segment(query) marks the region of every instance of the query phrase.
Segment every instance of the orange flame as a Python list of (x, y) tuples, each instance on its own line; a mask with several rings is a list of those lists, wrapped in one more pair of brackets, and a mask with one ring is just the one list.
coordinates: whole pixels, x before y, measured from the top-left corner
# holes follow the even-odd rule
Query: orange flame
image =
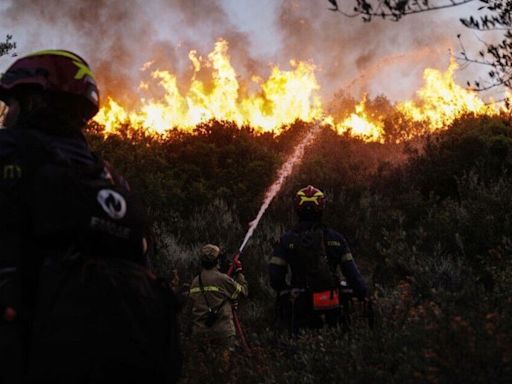
[[(246, 124), (261, 132), (278, 131), (284, 126), (299, 120), (306, 122), (318, 122), (331, 126), (341, 134), (349, 134), (367, 141), (383, 142), (384, 138), (384, 116), (371, 117), (367, 110), (366, 96), (348, 117), (338, 121), (325, 113), (318, 93), (320, 88), (315, 75), (315, 66), (308, 63), (290, 60), (291, 70), (282, 70), (275, 65), (266, 80), (252, 76), (253, 87), (241, 87), (235, 70), (231, 65), (228, 53), (228, 43), (221, 38), (205, 60), (194, 51), (190, 51), (189, 56), (193, 71), (188, 88), (185, 92), (179, 90), (177, 76), (165, 70), (154, 70), (151, 74), (152, 79), (141, 83), (138, 90), (144, 94), (135, 110), (129, 111), (117, 101), (109, 97), (105, 105), (93, 119), (104, 126), (106, 133), (115, 133), (119, 126), (127, 123), (134, 127), (157, 133), (163, 133), (174, 128), (192, 131), (198, 124), (212, 119), (232, 121), (240, 126)], [(393, 108), (414, 122), (420, 122), (433, 131), (447, 127), (457, 118), (467, 113), (482, 115), (497, 115), (504, 109), (495, 103), (487, 104), (474, 92), (456, 84), (453, 78), (457, 65), (453, 60), (445, 73), (430, 68), (424, 71), (424, 85), (417, 93), (417, 100), (397, 103)], [(211, 80), (208, 84), (198, 79), (198, 75), (204, 68), (210, 71)], [(164, 96), (156, 97), (151, 93), (156, 84)], [(154, 65), (154, 61), (148, 61), (141, 70), (146, 70)], [(252, 94), (243, 89), (257, 88)]]
[(309, 122), (322, 117), (322, 109), (320, 99), (317, 93), (319, 87), (314, 72), (314, 66), (303, 62), (290, 61), (292, 70), (286, 71), (274, 67), (269, 78), (263, 82), (254, 76), (253, 81), (260, 89), (256, 95), (241, 95), (240, 88), (235, 70), (231, 65), (227, 51), (228, 43), (224, 40), (219, 40), (207, 58), (206, 65), (212, 69), (212, 86), (208, 87), (195, 76), (203, 66), (202, 60), (194, 50), (188, 54), (194, 69), (194, 74), (187, 92), (182, 95), (179, 90), (176, 76), (167, 71), (157, 70), (151, 74), (165, 92), (163, 99), (142, 99), (138, 111), (129, 112), (113, 99), (108, 98), (106, 106), (102, 108), (94, 120), (105, 126), (107, 132), (113, 132), (122, 122), (141, 127), (147, 130), (161, 133), (176, 127), (191, 130), (198, 124), (213, 119), (234, 121), (239, 125), (248, 124), (262, 131), (271, 131), (298, 119)]
[(434, 69), (427, 68), (423, 75), (425, 83), (423, 87), (417, 91), (418, 101), (408, 101), (397, 104), (397, 109), (414, 121), (426, 123), (429, 128), (433, 131), (444, 127), (448, 127), (456, 118), (469, 113), (479, 115), (496, 115), (500, 113), (500, 107), (493, 103), (489, 104), (484, 103), (474, 91), (463, 88), (455, 83), (453, 76), (454, 72), (458, 69), (457, 63), (452, 60), (447, 71), (442, 73)]
[(353, 113), (347, 118), (340, 123), (335, 125), (338, 133), (350, 132), (349, 133), (354, 136), (359, 137), (367, 141), (383, 141), (383, 137), (384, 129), (382, 121), (371, 121), (365, 110), (366, 100), (366, 96), (355, 108), (355, 112)]

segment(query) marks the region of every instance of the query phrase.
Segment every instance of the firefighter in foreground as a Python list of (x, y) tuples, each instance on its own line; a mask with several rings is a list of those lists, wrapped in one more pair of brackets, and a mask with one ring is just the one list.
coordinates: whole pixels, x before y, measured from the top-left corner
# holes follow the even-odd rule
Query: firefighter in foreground
[(200, 250), (201, 272), (193, 279), (190, 289), (190, 297), (192, 301), (192, 330), (195, 346), (209, 358), (212, 353), (220, 359), (225, 370), (229, 364), (229, 355), (236, 345), (236, 333), (233, 318), (232, 307), (241, 296), (247, 297), (248, 292), (247, 283), (243, 274), (240, 261), (234, 260), (234, 274), (233, 279), (219, 270), (221, 253), (220, 249), (217, 245), (207, 244)]
[[(310, 185), (296, 192), (295, 207), (299, 220), (295, 227), (284, 234), (276, 246), (269, 264), (270, 285), (277, 292), (278, 301), (279, 318), (294, 336), (302, 329), (318, 329), (325, 325), (336, 326), (340, 323), (340, 301), (339, 290), (343, 275), (356, 297), (364, 301), (367, 296), (367, 285), (359, 272), (345, 238), (338, 232), (321, 223), (326, 200), (322, 191)], [(288, 268), (291, 273), (291, 279), (287, 279)]]
[(140, 201), (130, 189), (126, 181), (107, 164), (92, 153), (82, 133), (83, 128), (99, 109), (98, 89), (89, 65), (79, 55), (63, 50), (48, 50), (31, 54), (15, 61), (0, 78), (0, 98), (8, 107), (0, 134), (0, 359), (0, 383), (78, 383), (137, 382), (166, 383), (175, 382), (180, 360), (177, 340), (176, 317), (172, 293), (156, 280), (147, 267), (146, 217)]

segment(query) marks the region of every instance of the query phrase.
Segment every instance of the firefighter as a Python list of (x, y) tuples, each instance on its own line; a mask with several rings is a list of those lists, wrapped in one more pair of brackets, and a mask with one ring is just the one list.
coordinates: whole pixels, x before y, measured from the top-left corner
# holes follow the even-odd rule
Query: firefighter
[[(299, 221), (295, 227), (284, 234), (276, 245), (269, 266), (270, 285), (277, 292), (279, 317), (291, 334), (297, 335), (301, 329), (318, 329), (325, 325), (336, 326), (340, 321), (340, 304), (339, 289), (343, 275), (357, 297), (364, 301), (367, 296), (367, 284), (359, 272), (346, 240), (343, 235), (321, 223), (326, 200), (322, 191), (310, 185), (296, 192), (294, 204)], [(290, 276), (286, 277), (289, 270)]]
[(226, 369), (229, 364), (229, 354), (236, 345), (236, 334), (232, 310), (241, 296), (246, 297), (248, 293), (247, 283), (242, 272), (242, 266), (240, 260), (234, 260), (234, 277), (232, 278), (219, 270), (221, 254), (220, 247), (208, 243), (200, 250), (201, 271), (192, 281), (190, 289), (190, 296), (192, 303), (192, 332), (196, 348), (209, 357), (212, 350), (214, 355), (220, 357), (222, 368)]
[(0, 383), (63, 383), (138, 382), (168, 383), (176, 380), (180, 362), (173, 293), (161, 286), (148, 269), (145, 209), (128, 184), (112, 167), (92, 153), (82, 133), (84, 126), (99, 110), (99, 93), (92, 71), (85, 60), (73, 52), (62, 50), (45, 50), (17, 59), (0, 78), (0, 98), (7, 106), (0, 135), (0, 310)]

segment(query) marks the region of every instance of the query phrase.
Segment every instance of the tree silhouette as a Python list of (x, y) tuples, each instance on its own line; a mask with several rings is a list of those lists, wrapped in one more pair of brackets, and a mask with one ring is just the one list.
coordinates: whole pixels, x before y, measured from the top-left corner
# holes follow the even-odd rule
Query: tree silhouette
[(512, 0), (367, 0), (352, 0), (353, 8), (349, 11), (341, 7), (337, 0), (328, 0), (331, 5), (330, 11), (339, 12), (348, 17), (361, 17), (363, 21), (370, 22), (376, 17), (394, 21), (398, 21), (404, 16), (459, 6), (472, 2), (479, 3), (478, 15), (460, 19), (461, 23), (467, 28), (484, 34), (492, 32), (502, 34), (497, 40), (495, 35), (492, 40), (483, 38), (480, 39), (483, 46), (476, 54), (467, 51), (459, 34), (458, 36), (461, 50), (457, 57), (461, 61), (468, 63), (474, 63), (488, 67), (488, 79), (482, 80), (477, 80), (472, 83), (468, 82), (468, 86), (472, 86), (476, 90), (483, 91), (497, 87), (512, 88)]
[(355, 4), (351, 10), (347, 11), (340, 7), (337, 0), (328, 0), (332, 7), (330, 10), (340, 12), (347, 16), (352, 17), (361, 16), (363, 20), (369, 22), (375, 17), (385, 18), (396, 21), (407, 15), (437, 10), (454, 7), (476, 1), (489, 2), (488, 0), (398, 0), (354, 0)]
[(479, 8), (480, 11), (486, 11), (490, 12), (476, 17), (472, 16), (466, 19), (460, 19), (461, 23), (466, 27), (470, 29), (482, 32), (502, 32), (499, 42), (492, 43), (482, 40), (483, 47), (478, 53), (476, 57), (468, 53), (462, 42), (460, 34), (458, 37), (461, 44), (461, 52), (459, 58), (469, 63), (475, 63), (489, 67), (488, 75), (489, 79), (483, 82), (475, 81), (474, 85), (477, 90), (486, 90), (495, 87), (503, 86), (507, 88), (512, 88), (512, 0), (480, 0), (484, 5)]
[(15, 50), (16, 47), (16, 43), (12, 40), (12, 35), (7, 35), (4, 42), (0, 42), (0, 57), (5, 55)]

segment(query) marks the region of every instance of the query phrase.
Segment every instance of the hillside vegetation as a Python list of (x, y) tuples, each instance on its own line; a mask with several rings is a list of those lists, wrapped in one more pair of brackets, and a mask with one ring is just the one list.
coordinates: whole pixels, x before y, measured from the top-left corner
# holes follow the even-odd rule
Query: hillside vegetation
[[(241, 304), (241, 319), (255, 352), (252, 358), (239, 355), (229, 380), (246, 383), (392, 383), (507, 383), (512, 379), (512, 128), (505, 118), (479, 118), (468, 116), (458, 120), (446, 130), (413, 143), (397, 144), (366, 143), (324, 128), (315, 142), (307, 149), (302, 163), (273, 202), (248, 245), (242, 259), (250, 285), (251, 297)], [(219, 243), (232, 254), (237, 250), (245, 234), (248, 222), (256, 215), (266, 189), (272, 182), (277, 169), (308, 127), (298, 121), (279, 135), (259, 134), (247, 127), (239, 128), (230, 123), (212, 122), (200, 126), (194, 133), (172, 132), (164, 137), (155, 138), (126, 127), (118, 134), (104, 137), (99, 126), (91, 126), (87, 134), (92, 146), (122, 172), (143, 198), (153, 219), (155, 247), (152, 258), (159, 275), (170, 276), (172, 268), (178, 269), (183, 284), (198, 271), (197, 254), (199, 246), (207, 242)], [(353, 330), (348, 334), (333, 330), (307, 335), (291, 342), (275, 336), (274, 297), (266, 276), (266, 265), (274, 244), (285, 229), (294, 223), (292, 192), (311, 183), (326, 192), (328, 199), (325, 222), (346, 234), (358, 265), (371, 286), (376, 321), (374, 329), (370, 330), (363, 312), (355, 308)], [(182, 314), (183, 339), (186, 361), (183, 383), (223, 382), (215, 368), (194, 360), (187, 332), (187, 314)]]

